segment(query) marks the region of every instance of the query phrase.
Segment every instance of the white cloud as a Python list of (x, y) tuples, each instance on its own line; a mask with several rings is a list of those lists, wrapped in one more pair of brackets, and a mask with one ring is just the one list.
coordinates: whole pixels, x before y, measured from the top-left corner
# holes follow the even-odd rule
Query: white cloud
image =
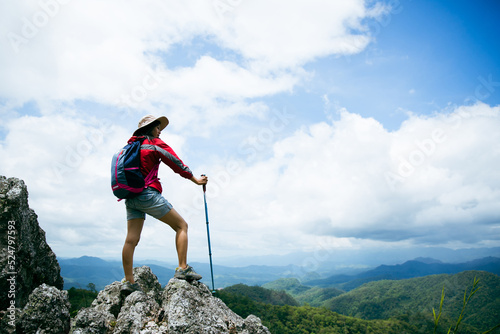
[(271, 70), (292, 67), (303, 64), (316, 58), (332, 54), (351, 54), (360, 52), (367, 45), (370, 40), (367, 36), (358, 31), (362, 29), (361, 20), (373, 14), (365, 6), (364, 1), (323, 1), (319, 0), (304, 2), (292, 2), (284, 1), (244, 1), (225, 17), (225, 29), (217, 33), (226, 47), (237, 49), (246, 58), (256, 62), (259, 68), (263, 70)]
[[(202, 56), (193, 67), (189, 67), (163, 71), (157, 78), (161, 84), (148, 92), (148, 101), (156, 101), (161, 103), (159, 108), (150, 108), (152, 114), (161, 113), (165, 105), (169, 105), (169, 116), (173, 120), (172, 124), (177, 130), (190, 131), (197, 133), (206, 132), (220, 127), (238, 116), (246, 116), (259, 117), (269, 109), (262, 102), (244, 102), (248, 99), (270, 96), (282, 92), (291, 91), (298, 81), (298, 76), (304, 77), (304, 74), (258, 75), (231, 62), (217, 60), (208, 56)], [(133, 88), (130, 94), (134, 103), (134, 96), (140, 96), (140, 94), (134, 94)], [(144, 104), (136, 103), (143, 108)]]
[(246, 247), (257, 250), (261, 243), (254, 241), (273, 235), (275, 248), (288, 248), (291, 239), (297, 248), (313, 244), (323, 236), (390, 242), (402, 241), (432, 245), (445, 245), (449, 242), (465, 245), (486, 244), (490, 241), (498, 241), (500, 186), (500, 176), (493, 167), (500, 162), (498, 151), (499, 136), (495, 130), (500, 124), (500, 109), (481, 104), (473, 106), (457, 108), (452, 114), (429, 117), (411, 116), (398, 131), (388, 132), (377, 121), (346, 112), (342, 113), (341, 119), (330, 123), (323, 122), (300, 130), (290, 137), (275, 144), (273, 158), (245, 167), (219, 196), (220, 221), (236, 220), (233, 229), (235, 234), (250, 234)]
[[(34, 1), (6, 2), (1, 5), (0, 30), (7, 38), (1, 40), (0, 69), (3, 78), (0, 84), (3, 98), (24, 102), (34, 100), (40, 103), (56, 100), (69, 101), (80, 99), (95, 101), (106, 104), (115, 104), (125, 95), (137, 94), (151, 73), (169, 75), (163, 82), (149, 81), (145, 91), (150, 105), (169, 104), (163, 93), (167, 92), (187, 104), (212, 102), (218, 99), (239, 100), (291, 90), (303, 76), (300, 66), (318, 57), (334, 54), (349, 54), (361, 51), (370, 40), (364, 34), (352, 31), (360, 30), (363, 18), (373, 16), (362, 1), (341, 2), (317, 1), (305, 3), (280, 1), (276, 2), (252, 1), (232, 2), (233, 7), (223, 15), (213, 2), (199, 1), (184, 3), (173, 1), (151, 1), (146, 4), (130, 1), (88, 1), (84, 2), (51, 0)], [(207, 51), (201, 54), (194, 67), (174, 70), (161, 57), (175, 46), (185, 43), (196, 37), (202, 37), (225, 50), (242, 56), (239, 61), (218, 59)]]

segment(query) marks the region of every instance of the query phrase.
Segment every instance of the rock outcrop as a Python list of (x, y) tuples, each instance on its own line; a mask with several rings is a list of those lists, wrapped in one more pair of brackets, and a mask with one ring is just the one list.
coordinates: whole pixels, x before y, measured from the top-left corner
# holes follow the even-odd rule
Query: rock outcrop
[(207, 286), (199, 282), (189, 282), (172, 278), (163, 290), (156, 277), (147, 266), (134, 269), (134, 276), (142, 289), (127, 295), (121, 290), (123, 283), (115, 282), (105, 287), (98, 295), (90, 307), (80, 310), (74, 320), (72, 333), (76, 334), (99, 333), (139, 333), (143, 334), (172, 333), (200, 334), (205, 333), (229, 333), (262, 334), (269, 333), (268, 329), (262, 325), (260, 319), (252, 315), (244, 319), (233, 312), (219, 299), (213, 296)]
[(21, 308), (25, 306), (32, 291), (43, 283), (61, 289), (63, 288), (63, 279), (60, 274), (60, 268), (55, 255), (47, 243), (44, 232), (39, 226), (35, 212), (28, 205), (28, 191), (24, 182), (16, 178), (7, 178), (0, 175), (0, 266), (1, 270), (0, 277), (0, 310), (7, 310), (15, 296), (16, 307)]

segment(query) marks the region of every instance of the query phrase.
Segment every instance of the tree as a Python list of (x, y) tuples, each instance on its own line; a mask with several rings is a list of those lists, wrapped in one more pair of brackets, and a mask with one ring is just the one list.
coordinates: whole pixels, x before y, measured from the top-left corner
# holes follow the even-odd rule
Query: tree
[(89, 283), (87, 286), (88, 290), (89, 290), (94, 293), (97, 293), (96, 286), (94, 283)]

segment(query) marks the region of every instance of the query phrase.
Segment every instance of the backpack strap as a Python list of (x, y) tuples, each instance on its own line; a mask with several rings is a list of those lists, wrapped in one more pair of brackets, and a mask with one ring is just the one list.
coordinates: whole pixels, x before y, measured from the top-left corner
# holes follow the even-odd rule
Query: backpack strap
[[(159, 161), (151, 170), (145, 178), (145, 188), (146, 188), (158, 179), (158, 174), (160, 163)], [(144, 140), (146, 139), (150, 140), (150, 138), (146, 136), (144, 136), (139, 140), (141, 140), (141, 144), (143, 144)], [(155, 145), (153, 145), (155, 151), (157, 150)]]
[(159, 163), (155, 165), (145, 178), (145, 188), (147, 188), (147, 187), (158, 179), (158, 172), (160, 164)]

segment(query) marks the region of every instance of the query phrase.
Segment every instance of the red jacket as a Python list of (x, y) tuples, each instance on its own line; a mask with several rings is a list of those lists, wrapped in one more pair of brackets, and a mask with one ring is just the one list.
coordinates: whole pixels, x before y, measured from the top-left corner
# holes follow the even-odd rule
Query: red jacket
[[(148, 137), (152, 139), (145, 138), (141, 146), (141, 172), (145, 178), (153, 169), (159, 167), (161, 160), (172, 169), (176, 173), (187, 179), (191, 179), (193, 175), (191, 171), (168, 145), (162, 140), (158, 138), (154, 138)], [(162, 191), (162, 186), (157, 176), (150, 186), (156, 189), (161, 193)], [(140, 137), (134, 136), (129, 139), (129, 143), (135, 141)]]

